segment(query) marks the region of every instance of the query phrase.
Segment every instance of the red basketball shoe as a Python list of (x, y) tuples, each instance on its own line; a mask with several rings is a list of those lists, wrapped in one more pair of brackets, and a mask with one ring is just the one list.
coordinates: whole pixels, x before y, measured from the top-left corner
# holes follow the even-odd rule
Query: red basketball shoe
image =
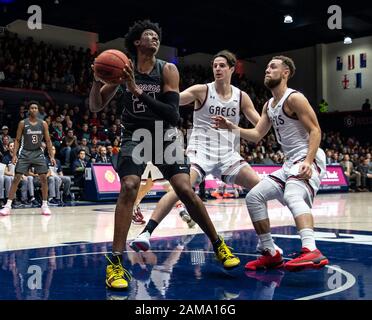
[(276, 253), (273, 257), (268, 250), (265, 250), (260, 257), (256, 260), (248, 262), (245, 266), (245, 269), (250, 270), (260, 270), (271, 269), (275, 269), (283, 267), (284, 263), (283, 262), (282, 256), (278, 250), (276, 250)]
[(329, 263), (328, 259), (321, 253), (318, 249), (311, 251), (307, 248), (302, 248), (300, 253), (296, 255), (293, 259), (285, 263), (285, 269), (289, 271), (300, 271), (304, 269), (319, 269), (323, 267)]

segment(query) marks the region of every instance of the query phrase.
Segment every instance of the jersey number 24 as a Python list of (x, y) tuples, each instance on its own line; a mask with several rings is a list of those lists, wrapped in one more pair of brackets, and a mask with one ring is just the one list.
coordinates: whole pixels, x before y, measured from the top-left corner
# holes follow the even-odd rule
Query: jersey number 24
[[(142, 113), (146, 111), (146, 105), (137, 98), (136, 96), (132, 95), (133, 105), (133, 112), (136, 113)], [(153, 98), (155, 99), (155, 92), (149, 92), (146, 94), (148, 94)]]

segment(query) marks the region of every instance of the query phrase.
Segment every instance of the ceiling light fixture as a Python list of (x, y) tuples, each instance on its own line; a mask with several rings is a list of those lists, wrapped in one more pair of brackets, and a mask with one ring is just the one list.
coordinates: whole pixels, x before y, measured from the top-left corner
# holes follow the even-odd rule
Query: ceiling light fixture
[(293, 20), (292, 16), (288, 15), (285, 15), (284, 18), (284, 23), (292, 23), (293, 21)]
[(347, 36), (345, 36), (344, 39), (344, 44), (351, 44), (352, 42), (352, 41), (351, 37)]

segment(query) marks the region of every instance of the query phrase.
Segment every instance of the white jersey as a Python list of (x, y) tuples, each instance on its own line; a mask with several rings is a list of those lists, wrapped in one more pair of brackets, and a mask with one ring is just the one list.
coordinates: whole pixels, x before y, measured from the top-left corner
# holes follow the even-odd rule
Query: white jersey
[(276, 106), (272, 106), (273, 98), (270, 99), (267, 106), (267, 113), (270, 120), (275, 131), (276, 136), (278, 143), (280, 143), (283, 151), (287, 158), (291, 157), (300, 151), (308, 148), (309, 144), (309, 134), (301, 122), (296, 118), (287, 115), (284, 109), (284, 105), (286, 100), (292, 93), (296, 92), (296, 90), (288, 88)]
[[(309, 133), (298, 119), (287, 115), (284, 109), (285, 102), (288, 98), (295, 90), (288, 88), (276, 106), (272, 106), (273, 98), (270, 99), (267, 106), (267, 113), (273, 126), (278, 141), (281, 145), (283, 151), (287, 158), (282, 167), (268, 176), (268, 180), (280, 187), (282, 193), (283, 193), (287, 182), (295, 183), (300, 186), (305, 188), (308, 196), (310, 206), (312, 201), (320, 186), (321, 180), (326, 171), (324, 150), (318, 148), (312, 167), (312, 175), (310, 179), (306, 180), (298, 178), (299, 168), (301, 162), (306, 158), (309, 145)], [(281, 202), (284, 203), (282, 198)]]
[(234, 147), (236, 136), (230, 131), (212, 128), (213, 123), (212, 118), (214, 116), (220, 115), (225, 117), (233, 123), (238, 125), (240, 120), (241, 90), (231, 85), (232, 90), (232, 94), (229, 100), (225, 101), (221, 99), (216, 91), (215, 82), (213, 82), (206, 84), (207, 88), (206, 98), (202, 105), (197, 109), (194, 110), (193, 125), (193, 130), (189, 140), (188, 150), (198, 150), (205, 149), (211, 156), (225, 154), (229, 152), (235, 151)]

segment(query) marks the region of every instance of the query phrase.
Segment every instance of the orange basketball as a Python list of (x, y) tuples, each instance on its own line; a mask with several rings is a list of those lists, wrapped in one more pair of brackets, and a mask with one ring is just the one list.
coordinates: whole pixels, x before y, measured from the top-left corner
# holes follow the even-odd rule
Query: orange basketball
[(125, 64), (129, 64), (129, 59), (125, 54), (118, 50), (112, 49), (105, 51), (98, 55), (94, 62), (94, 71), (97, 77), (108, 83), (119, 83), (120, 79), (119, 78), (123, 76), (123, 71)]

